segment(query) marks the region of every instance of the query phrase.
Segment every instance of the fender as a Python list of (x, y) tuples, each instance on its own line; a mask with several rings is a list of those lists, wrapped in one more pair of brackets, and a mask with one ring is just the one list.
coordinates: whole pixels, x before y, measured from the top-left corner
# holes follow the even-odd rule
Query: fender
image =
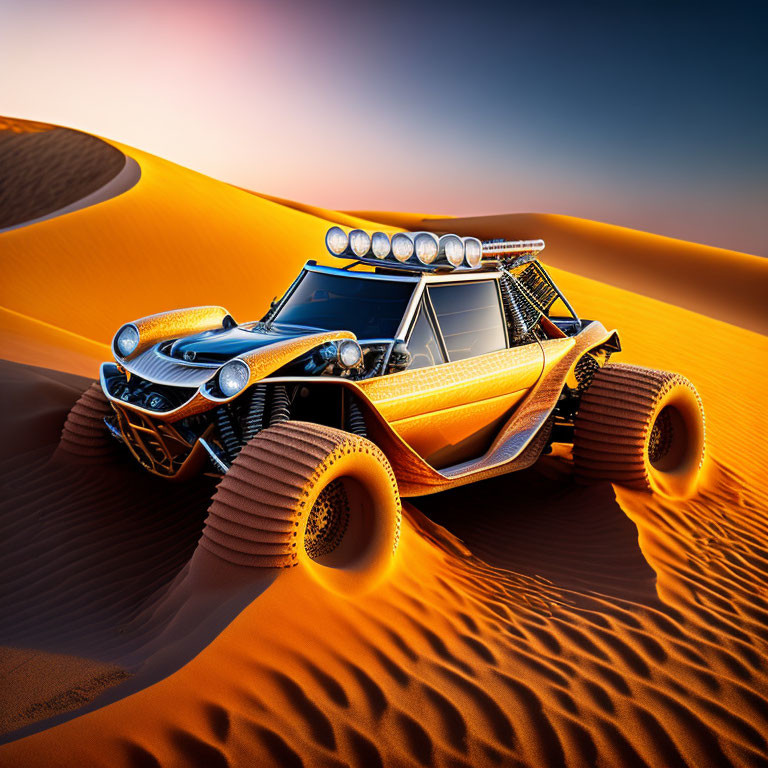
[[(113, 338), (111, 346), (115, 359), (128, 361), (134, 358), (158, 342), (176, 337), (184, 334), (197, 333), (222, 327), (226, 318), (230, 316), (225, 308), (218, 306), (202, 306), (168, 311), (148, 316), (126, 324), (122, 325)], [(125, 357), (119, 354), (115, 342), (118, 335), (127, 326), (131, 326), (139, 333), (139, 344), (133, 352)]]

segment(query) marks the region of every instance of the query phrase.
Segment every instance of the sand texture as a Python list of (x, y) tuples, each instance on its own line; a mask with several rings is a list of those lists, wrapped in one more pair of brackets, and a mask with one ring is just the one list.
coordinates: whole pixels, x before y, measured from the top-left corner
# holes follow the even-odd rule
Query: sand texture
[[(768, 338), (735, 324), (745, 296), (725, 286), (718, 307), (703, 307), (696, 281), (679, 281), (677, 300), (595, 277), (582, 255), (592, 230), (595, 253), (604, 253), (606, 232), (612, 253), (632, 253), (637, 233), (585, 224), (574, 236), (572, 264), (563, 227), (553, 274), (579, 313), (621, 330), (624, 352), (615, 360), (679, 372), (694, 381), (706, 409), (708, 449), (701, 485), (695, 496), (680, 502), (616, 486), (576, 484), (567, 449), (546, 458), (529, 470), (404, 503), (400, 548), (387, 579), (370, 593), (341, 596), (302, 566), (274, 571), (235, 565), (198, 546), (214, 486), (208, 479), (177, 486), (147, 475), (117, 456), (99, 465), (69, 463), (53, 452), (68, 411), (95, 374), (104, 345), (122, 322), (149, 312), (196, 304), (223, 304), (240, 320), (257, 317), (308, 258), (322, 258), (322, 237), (329, 220), (231, 187), (122, 146), (142, 167), (137, 186), (112, 200), (1, 237), (0, 260), (8, 276), (0, 288), (0, 344), (9, 361), (0, 367), (2, 413), (0, 566), (2, 766), (339, 766), (653, 766), (657, 768), (768, 765), (768, 464), (764, 445), (768, 422), (761, 395), (768, 363)], [(755, 278), (751, 260), (722, 254), (725, 267), (745, 285)], [(694, 245), (666, 241), (666, 262), (691, 264)], [(513, 228), (507, 236), (549, 235)]]
[(121, 171), (125, 164), (125, 157), (121, 151), (100, 139), (81, 132), (64, 128), (46, 127), (41, 124), (34, 130), (23, 131), (19, 122), (0, 119), (0, 230), (43, 216), (87, 196), (107, 183)]

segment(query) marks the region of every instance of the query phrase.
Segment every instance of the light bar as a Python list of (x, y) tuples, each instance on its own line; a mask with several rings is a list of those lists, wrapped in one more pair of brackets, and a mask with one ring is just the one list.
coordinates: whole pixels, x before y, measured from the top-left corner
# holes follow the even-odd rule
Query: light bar
[(377, 231), (370, 234), (362, 229), (354, 229), (348, 232), (337, 225), (329, 229), (326, 234), (326, 247), (332, 255), (340, 258), (351, 259), (368, 264), (414, 271), (461, 270), (473, 270), (482, 267), (483, 245), (479, 239), (472, 237), (463, 237), (453, 234), (439, 236), (431, 232), (397, 232), (390, 237), (386, 232)]
[(523, 254), (537, 254), (545, 248), (545, 244), (543, 240), (518, 240), (516, 241), (499, 239), (499, 240), (482, 241), (482, 254), (484, 258), (489, 258), (501, 256), (515, 256)]

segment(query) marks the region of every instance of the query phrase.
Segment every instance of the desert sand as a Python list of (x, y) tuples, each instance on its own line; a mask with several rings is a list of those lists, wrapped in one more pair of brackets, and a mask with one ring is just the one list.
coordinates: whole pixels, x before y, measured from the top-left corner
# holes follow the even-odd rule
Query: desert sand
[[(759, 766), (768, 764), (768, 552), (768, 466), (764, 443), (768, 420), (760, 398), (768, 363), (768, 339), (748, 326), (744, 294), (719, 282), (727, 271), (739, 286), (765, 279), (765, 263), (720, 252), (696, 280), (679, 279), (675, 296), (658, 294), (660, 280), (628, 290), (617, 278), (624, 260), (600, 281), (599, 262), (587, 259), (590, 231), (597, 255), (641, 253), (635, 233), (584, 221), (569, 256), (566, 226), (560, 229), (553, 275), (581, 315), (622, 330), (623, 361), (680, 371), (695, 382), (706, 408), (708, 451), (700, 490), (684, 502), (603, 485), (580, 487), (573, 482), (567, 454), (546, 458), (529, 470), (405, 504), (401, 547), (388, 580), (372, 592), (352, 597), (331, 593), (300, 568), (262, 573), (223, 564), (198, 546), (212, 486), (207, 479), (177, 487), (143, 474), (125, 460), (90, 467), (65, 464), (53, 453), (66, 412), (96, 372), (110, 336), (125, 320), (171, 307), (220, 302), (240, 321), (257, 318), (309, 257), (324, 261), (322, 237), (334, 213), (305, 211), (248, 193), (115, 143), (142, 168), (138, 184), (111, 200), (1, 235), (0, 342), (3, 424), (0, 572), (2, 712), (0, 765), (19, 766), (486, 766)], [(664, 259), (688, 274), (699, 246), (665, 240)], [(499, 235), (549, 237), (548, 232), (523, 230), (510, 216)], [(702, 291), (721, 296), (716, 307), (701, 301)], [(662, 262), (649, 259), (647, 273), (659, 273)], [(378, 217), (396, 227), (399, 215)]]

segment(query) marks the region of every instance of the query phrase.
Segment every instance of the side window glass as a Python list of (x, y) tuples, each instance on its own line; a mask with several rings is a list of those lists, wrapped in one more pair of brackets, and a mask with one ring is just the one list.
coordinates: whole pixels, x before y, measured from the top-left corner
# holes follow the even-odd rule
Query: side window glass
[(436, 334), (422, 301), (419, 308), (417, 317), (407, 343), (408, 349), (411, 354), (411, 361), (407, 369), (410, 370), (437, 365), (446, 362), (437, 339)]
[(455, 361), (477, 356), (506, 348), (506, 339), (498, 292), (495, 281), (475, 281), (450, 285), (433, 285), (428, 288), (429, 293), (450, 360)]

